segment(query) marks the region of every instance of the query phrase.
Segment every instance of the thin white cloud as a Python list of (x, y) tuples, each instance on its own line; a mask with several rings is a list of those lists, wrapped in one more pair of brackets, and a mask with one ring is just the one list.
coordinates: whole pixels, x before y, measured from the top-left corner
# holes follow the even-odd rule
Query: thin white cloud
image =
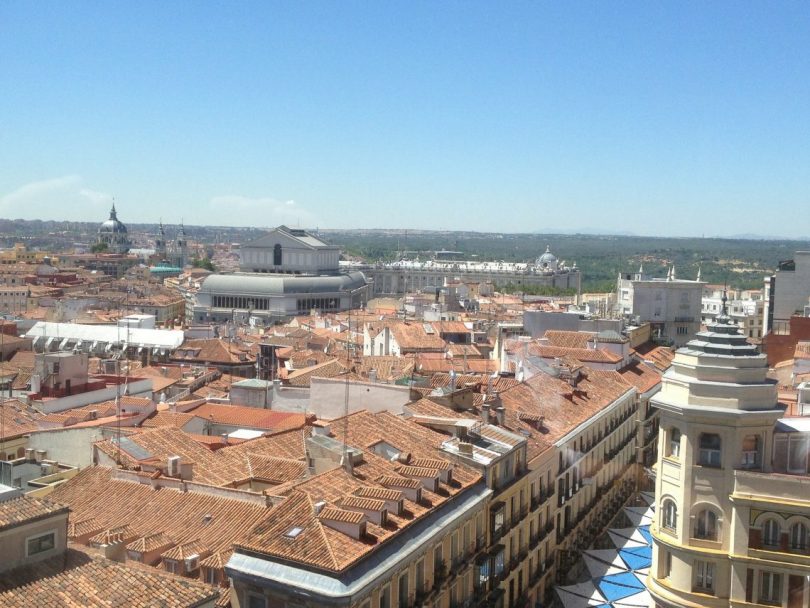
[(98, 217), (112, 201), (112, 195), (88, 187), (81, 176), (74, 174), (27, 183), (0, 197), (0, 216), (13, 219), (46, 219), (87, 221)]
[(222, 223), (226, 225), (245, 226), (275, 226), (281, 224), (308, 226), (314, 225), (316, 219), (314, 214), (298, 205), (294, 200), (283, 201), (270, 197), (251, 197), (230, 194), (213, 197), (209, 203), (210, 215), (221, 219)]

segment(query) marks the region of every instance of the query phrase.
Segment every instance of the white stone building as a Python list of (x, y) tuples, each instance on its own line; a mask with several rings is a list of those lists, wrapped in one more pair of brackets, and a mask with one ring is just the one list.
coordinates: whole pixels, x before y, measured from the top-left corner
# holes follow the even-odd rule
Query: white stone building
[(619, 275), (617, 283), (617, 312), (622, 315), (636, 318), (641, 322), (649, 322), (655, 339), (678, 346), (686, 344), (699, 331), (701, 323), (701, 300), (704, 283), (699, 277), (695, 280), (676, 279), (674, 266), (668, 271), (667, 279), (649, 278), (640, 266), (638, 273)]

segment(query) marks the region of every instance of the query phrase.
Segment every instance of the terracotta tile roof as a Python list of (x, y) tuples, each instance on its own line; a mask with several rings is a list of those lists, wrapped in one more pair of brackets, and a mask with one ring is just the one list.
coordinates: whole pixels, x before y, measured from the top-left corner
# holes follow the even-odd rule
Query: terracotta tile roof
[(90, 518), (78, 521), (74, 519), (69, 522), (68, 529), (68, 538), (72, 539), (90, 534), (94, 535), (103, 531), (103, 527), (100, 522), (94, 518)]
[[(292, 364), (292, 369), (299, 369), (313, 366), (333, 359), (324, 352), (310, 349), (301, 350), (289, 349), (290, 353), (285, 353), (285, 358), (289, 360)], [(278, 353), (279, 358), (282, 358), (281, 353)]]
[(177, 577), (156, 569), (135, 568), (88, 554), (70, 547), (65, 554), (6, 572), (0, 579), (0, 604), (6, 608), (20, 608), (34, 606), (42, 608), (112, 608), (125, 606), (131, 608), (189, 608), (213, 601), (219, 596), (219, 591), (201, 582)]
[(190, 557), (204, 557), (210, 554), (210, 550), (199, 539), (195, 539), (178, 545), (161, 554), (161, 557), (165, 559), (180, 560), (184, 560)]
[(664, 372), (670, 367), (675, 355), (674, 350), (668, 347), (662, 346), (657, 346), (649, 342), (644, 344), (640, 345), (635, 348), (635, 352), (641, 359), (652, 362), (659, 371)]
[(471, 344), (449, 344), (446, 352), (455, 357), (467, 357), (476, 358), (481, 357), (481, 353), (475, 345)]
[(432, 322), (431, 325), (437, 333), (444, 334), (450, 333), (457, 334), (466, 334), (470, 333), (470, 329), (461, 321), (439, 321), (437, 322)]
[(453, 370), (459, 373), (464, 373), (481, 374), (494, 373), (499, 367), (498, 361), (487, 359), (465, 359), (456, 357), (445, 359), (435, 359), (417, 355), (417, 368), (421, 373), (426, 374), (440, 372), (448, 372)]
[(403, 488), (416, 489), (422, 486), (420, 482), (414, 479), (390, 475), (382, 475), (376, 481), (386, 487), (393, 488)]
[(570, 348), (575, 348), (584, 349), (588, 347), (588, 341), (592, 339), (595, 334), (591, 333), (573, 331), (553, 330), (547, 330), (544, 335), (549, 345)]
[(443, 351), (446, 347), (446, 343), (436, 332), (432, 333), (427, 333), (423, 323), (399, 322), (388, 325), (392, 334), (401, 350), (406, 351)]
[(148, 418), (142, 423), (142, 427), (147, 428), (155, 428), (163, 426), (173, 426), (179, 428), (183, 427), (197, 417), (193, 414), (182, 412), (159, 411)]
[(375, 370), (378, 380), (385, 382), (392, 382), (400, 378), (405, 377), (410, 375), (413, 369), (414, 362), (412, 357), (380, 356), (364, 356), (354, 365), (357, 373), (367, 379), (371, 370)]
[(112, 540), (131, 543), (129, 548), (141, 551), (196, 542), (211, 552), (230, 550), (233, 541), (246, 537), (252, 527), (272, 514), (273, 510), (255, 500), (247, 500), (248, 494), (232, 490), (208, 490), (203, 487), (189, 487), (188, 492), (168, 486), (156, 489), (150, 484), (116, 478), (113, 469), (97, 466), (83, 469), (74, 477), (56, 488), (52, 496), (70, 507), (70, 521), (96, 520), (106, 530), (88, 542), (97, 543)]
[(48, 500), (40, 499), (24, 495), (6, 501), (0, 502), (0, 530), (2, 530), (62, 513), (67, 513), (68, 509), (66, 506)]
[(308, 464), (304, 461), (249, 453), (247, 457), (251, 479), (258, 479), (274, 483), (283, 483), (304, 478), (308, 471)]
[[(439, 481), (439, 493), (423, 488), (418, 480), (401, 476), (395, 470), (403, 465), (377, 455), (371, 447), (384, 441), (394, 448), (411, 453), (418, 458), (444, 461), (440, 447), (446, 436), (386, 412), (378, 414), (359, 412), (350, 416), (347, 438), (350, 445), (360, 448), (363, 453), (361, 461), (355, 464), (351, 474), (340, 466), (301, 481), (274, 488), (274, 494), (286, 497), (286, 501), (273, 509), (271, 517), (255, 528), (248, 539), (236, 547), (282, 559), (302, 563), (311, 567), (339, 573), (369, 555), (381, 544), (482, 478), (479, 473), (460, 464), (453, 466), (452, 484)], [(384, 500), (403, 505), (403, 512), (389, 512), (386, 525), (381, 527), (351, 508), (374, 507), (375, 511)], [(322, 523), (324, 512), (328, 516), (335, 512), (336, 518), (354, 523), (364, 522), (365, 534), (358, 539)], [(407, 499), (406, 493), (421, 487), (421, 500), (415, 503)], [(326, 502), (319, 516), (315, 515), (314, 504)], [(435, 475), (439, 469), (429, 469)]]
[(341, 506), (346, 509), (353, 508), (374, 511), (380, 511), (384, 509), (386, 504), (384, 500), (368, 498), (364, 498), (357, 496), (346, 496), (341, 502)]
[(640, 393), (645, 393), (661, 383), (661, 373), (646, 364), (634, 362), (630, 365), (626, 366), (619, 371), (620, 376), (629, 384), (636, 387)]
[(22, 436), (37, 430), (39, 426), (38, 422), (42, 419), (42, 415), (31, 407), (16, 399), (8, 399), (0, 403), (0, 407), (3, 423), (0, 427), (0, 438), (6, 440)]
[(157, 532), (139, 538), (127, 544), (127, 549), (133, 551), (144, 553), (167, 548), (176, 544), (169, 536), (162, 532)]
[(400, 491), (392, 489), (373, 486), (360, 486), (355, 491), (355, 495), (364, 498), (369, 498), (384, 501), (398, 501), (403, 500), (404, 494)]
[(365, 520), (365, 516), (360, 512), (347, 510), (331, 507), (324, 507), (319, 515), (319, 520), (328, 520), (346, 523), (358, 524), (363, 522)]
[(185, 361), (225, 365), (250, 363), (251, 359), (256, 360), (247, 351), (240, 348), (234, 343), (229, 343), (226, 339), (213, 339), (187, 340), (170, 355), (170, 359), (176, 361)]
[(200, 565), (203, 567), (220, 569), (224, 568), (233, 552), (234, 551), (230, 550), (219, 551), (212, 554), (200, 561)]
[(9, 359), (8, 363), (13, 366), (19, 368), (25, 368), (33, 370), (35, 366), (35, 353), (32, 351), (18, 351)]
[(203, 403), (197, 407), (187, 410), (185, 412), (216, 424), (270, 431), (278, 431), (303, 427), (306, 421), (305, 415), (301, 413), (282, 412), (260, 408), (245, 406), (207, 403)]
[[(506, 429), (518, 431), (522, 428), (528, 432), (531, 439), (540, 439), (544, 444), (552, 443), (595, 414), (612, 403), (632, 388), (618, 373), (612, 372), (597, 373), (585, 367), (584, 372), (575, 389), (566, 381), (540, 372), (527, 381), (500, 394), (500, 402), (506, 409)], [(544, 417), (543, 430), (539, 431), (525, 422), (519, 420), (519, 413)], [(530, 440), (530, 452), (533, 446)]]
[[(598, 348), (594, 349), (588, 348), (573, 348), (543, 345), (535, 342), (530, 342), (528, 348), (529, 354), (548, 359), (553, 358), (572, 357), (583, 363), (618, 363), (622, 361), (622, 357), (612, 352)], [(520, 347), (510, 345), (506, 347), (509, 352), (518, 352)]]
[(286, 383), (291, 386), (302, 387), (306, 387), (310, 386), (310, 381), (312, 377), (333, 378), (344, 373), (345, 369), (341, 363), (336, 359), (332, 359), (323, 363), (313, 366), (295, 370), (288, 373)]

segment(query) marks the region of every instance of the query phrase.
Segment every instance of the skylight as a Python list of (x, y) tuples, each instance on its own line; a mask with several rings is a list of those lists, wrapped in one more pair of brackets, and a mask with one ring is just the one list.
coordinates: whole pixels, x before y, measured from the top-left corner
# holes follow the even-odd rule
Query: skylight
[(303, 530), (303, 528), (299, 527), (294, 527), (288, 531), (285, 535), (285, 537), (292, 539), (296, 538)]

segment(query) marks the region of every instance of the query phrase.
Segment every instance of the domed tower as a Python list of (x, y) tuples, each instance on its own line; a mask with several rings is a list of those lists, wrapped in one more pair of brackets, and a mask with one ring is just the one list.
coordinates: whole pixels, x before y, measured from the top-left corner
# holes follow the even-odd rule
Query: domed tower
[(741, 472), (767, 477), (771, 464), (766, 455), (772, 449), (774, 424), (785, 413), (777, 400), (777, 384), (766, 377), (768, 370), (767, 358), (748, 342), (728, 315), (724, 295), (722, 313), (691, 341), (677, 351), (671, 366), (663, 376), (662, 389), (650, 402), (661, 411), (656, 478), (656, 507), (653, 527), (653, 562), (647, 584), (657, 606), (727, 608), (731, 600), (745, 601), (749, 563), (743, 557), (747, 550), (751, 513), (738, 498)]
[(126, 226), (118, 220), (114, 202), (110, 212), (109, 219), (101, 224), (98, 231), (98, 244), (105, 244), (109, 253), (114, 253), (123, 254), (128, 252), (131, 245)]
[(157, 257), (161, 260), (166, 259), (167, 251), (167, 246), (165, 232), (164, 227), (161, 219), (159, 226), (159, 232), (155, 239), (155, 253)]
[(538, 257), (536, 261), (536, 266), (539, 271), (543, 272), (552, 273), (557, 272), (558, 268), (558, 258), (550, 252), (550, 246), (547, 245), (545, 253)]

